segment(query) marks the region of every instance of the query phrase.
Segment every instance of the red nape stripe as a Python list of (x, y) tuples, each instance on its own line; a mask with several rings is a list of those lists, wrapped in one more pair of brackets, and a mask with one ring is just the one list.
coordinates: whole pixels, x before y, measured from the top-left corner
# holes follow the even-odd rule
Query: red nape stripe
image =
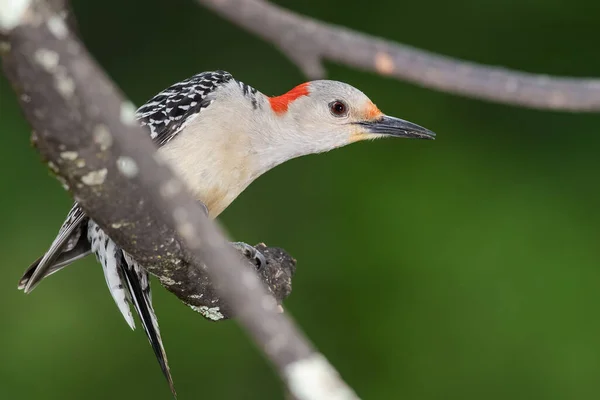
[(286, 93), (282, 95), (268, 98), (272, 109), (274, 112), (279, 114), (284, 113), (288, 110), (289, 105), (299, 97), (309, 95), (308, 87), (309, 83), (308, 82), (299, 85), (294, 88)]

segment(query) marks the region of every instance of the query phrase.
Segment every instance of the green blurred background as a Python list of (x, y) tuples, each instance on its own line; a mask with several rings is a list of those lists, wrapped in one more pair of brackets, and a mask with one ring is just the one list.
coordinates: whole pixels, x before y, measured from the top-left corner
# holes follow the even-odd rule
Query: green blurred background
[[(436, 142), (400, 140), (357, 144), (323, 155), (300, 158), (283, 165), (256, 181), (220, 218), (235, 239), (284, 247), (299, 260), (293, 294), (285, 304), (290, 314), (364, 399), (570, 399), (600, 399), (600, 196), (597, 179), (600, 163), (600, 116), (534, 111), (454, 97), (342, 66), (327, 64), (329, 78), (348, 82), (364, 90), (384, 112), (414, 121), (439, 133)], [(0, 285), (0, 399), (170, 399), (169, 391), (142, 331), (130, 332), (109, 295), (99, 266), (91, 257), (48, 279), (29, 297), (15, 289), (20, 273), (49, 246), (71, 203), (70, 197), (48, 173), (29, 141), (29, 130), (6, 80), (0, 76), (0, 169), (2, 188), (0, 200), (0, 261), (3, 270)], [(486, 0), (360, 1), (285, 0), (277, 3), (324, 20), (452, 56), (534, 72), (580, 76), (600, 76), (600, 2), (593, 0)], [(97, 60), (138, 106), (169, 84), (203, 70), (224, 69), (269, 95), (285, 92), (304, 79), (296, 67), (269, 45), (188, 0), (104, 1), (73, 1), (82, 35)], [(155, 283), (154, 301), (180, 399), (281, 399), (281, 385), (271, 368), (235, 322), (209, 323)]]

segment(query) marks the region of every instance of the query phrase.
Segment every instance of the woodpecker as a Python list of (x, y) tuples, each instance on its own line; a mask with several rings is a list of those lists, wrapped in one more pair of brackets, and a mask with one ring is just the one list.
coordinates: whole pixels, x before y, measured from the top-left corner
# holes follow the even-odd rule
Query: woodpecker
[[(434, 133), (416, 124), (383, 114), (373, 102), (361, 91), (345, 83), (328, 80), (317, 80), (300, 84), (283, 95), (271, 97), (236, 79), (227, 71), (201, 72), (163, 90), (138, 109), (136, 115), (140, 124), (147, 129), (163, 158), (167, 160), (197, 199), (204, 203), (210, 218), (216, 218), (248, 185), (265, 172), (286, 161), (300, 156), (324, 152), (363, 140), (390, 137), (435, 139)], [(134, 329), (135, 325), (130, 306), (135, 310), (172, 391), (176, 395), (151, 298), (149, 274), (128, 253), (118, 247), (102, 229), (75, 203), (48, 250), (28, 268), (19, 282), (18, 288), (30, 293), (41, 280), (93, 252), (102, 267), (107, 285), (116, 304), (129, 326)], [(235, 242), (234, 246), (252, 256), (259, 269), (265, 258), (252, 247), (242, 242)]]

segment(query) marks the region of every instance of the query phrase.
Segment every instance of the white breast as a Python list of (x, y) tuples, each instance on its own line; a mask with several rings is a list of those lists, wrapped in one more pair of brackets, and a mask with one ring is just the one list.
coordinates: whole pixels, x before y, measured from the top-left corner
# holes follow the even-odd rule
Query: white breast
[[(258, 165), (255, 161), (247, 133), (238, 131), (240, 126), (231, 119), (211, 118), (211, 112), (210, 107), (202, 112), (207, 114), (192, 121), (180, 135), (159, 150), (162, 156), (166, 159), (188, 186), (191, 192), (208, 207), (210, 218), (216, 218), (258, 175)], [(210, 124), (206, 121), (217, 121)]]

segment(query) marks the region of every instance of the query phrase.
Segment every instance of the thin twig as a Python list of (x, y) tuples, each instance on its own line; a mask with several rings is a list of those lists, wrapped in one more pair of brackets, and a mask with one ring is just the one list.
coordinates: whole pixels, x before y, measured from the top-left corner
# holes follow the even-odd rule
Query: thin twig
[(459, 59), (439, 55), (300, 15), (262, 0), (195, 0), (200, 4), (269, 42), (273, 43), (311, 79), (322, 78), (326, 73), (321, 61), (329, 60), (445, 92), (507, 104), (540, 109), (586, 112), (600, 111), (600, 79), (587, 79), (534, 74), (464, 61)]
[[(62, 18), (50, 10), (46, 2), (39, 0), (22, 0), (17, 4), (24, 7), (0, 7), (0, 45), (5, 72), (18, 94), (24, 113), (36, 131), (34, 136), (38, 149), (84, 209), (110, 236), (115, 242), (151, 271), (151, 266), (156, 263), (155, 272), (169, 280), (169, 274), (185, 273), (189, 282), (206, 273), (215, 284), (217, 293), (227, 300), (238, 319), (275, 366), (292, 393), (300, 400), (351, 399), (357, 398), (323, 356), (317, 352), (289, 317), (278, 312), (277, 304), (252, 269), (243, 263), (217, 226), (205, 216), (203, 208), (187, 191), (168, 165), (159, 157), (149, 135), (136, 123), (133, 108), (94, 61), (79, 40), (72, 34)], [(172, 231), (176, 232), (188, 251), (182, 250)], [(165, 254), (164, 259), (156, 257), (157, 253)], [(182, 258), (191, 262), (181, 263)]]

